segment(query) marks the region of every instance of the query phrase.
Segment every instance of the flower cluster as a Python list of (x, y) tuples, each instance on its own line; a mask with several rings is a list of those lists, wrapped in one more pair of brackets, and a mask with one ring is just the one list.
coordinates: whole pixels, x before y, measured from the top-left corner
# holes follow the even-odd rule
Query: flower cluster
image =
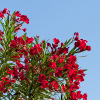
[(76, 35), (75, 40), (78, 42), (75, 42), (75, 47), (81, 48), (80, 49), (80, 51), (86, 50), (90, 51), (91, 49), (91, 47), (90, 46), (86, 46), (86, 43), (89, 41), (81, 39), (79, 41), (79, 34), (80, 33), (76, 32), (73, 34)]
[(0, 11), (0, 17), (2, 18), (6, 16), (3, 14), (9, 14), (7, 7), (6, 9), (5, 7), (3, 11)]
[[(5, 51), (3, 47), (1, 48), (4, 54), (8, 54), (8, 52), (9, 51), (10, 56), (6, 58), (8, 59), (3, 61), (5, 66), (6, 66), (5, 71), (5, 73), (0, 81), (0, 88), (1, 94), (10, 92), (10, 87), (14, 89), (14, 85), (19, 91), (20, 96), (19, 94), (17, 97), (20, 99), (24, 99), (22, 98), (28, 97), (29, 99), (35, 97), (33, 98), (51, 98), (51, 97), (44, 95), (44, 97), (43, 96), (43, 92), (46, 93), (50, 93), (54, 92), (58, 93), (65, 94), (64, 98), (70, 100), (77, 100), (82, 98), (85, 100), (87, 100), (87, 95), (85, 92), (82, 96), (81, 91), (77, 91), (80, 87), (80, 82), (84, 81), (84, 77), (85, 75), (84, 70), (80, 69), (79, 70), (79, 65), (76, 63), (77, 59), (74, 55), (75, 53), (80, 52), (87, 50), (90, 51), (91, 47), (86, 45), (87, 41), (88, 40), (79, 39), (79, 33), (77, 32), (74, 33), (75, 38), (69, 40), (64, 43), (59, 44), (60, 40), (56, 38), (53, 39), (54, 43), (51, 44), (43, 40), (39, 43), (38, 41), (39, 37), (30, 38), (26, 36), (26, 34), (25, 33), (22, 37), (18, 37), (15, 35), (13, 35), (14, 32), (17, 32), (20, 28), (21, 30), (22, 23), (20, 26), (20, 21), (26, 22), (28, 25), (29, 21), (29, 20), (26, 15), (23, 15), (18, 11), (13, 14), (12, 19), (12, 20), (16, 22), (12, 25), (17, 27), (14, 30), (12, 34), (9, 38), (14, 38), (9, 40), (10, 41), (8, 45), (8, 51)], [(3, 18), (4, 14), (8, 14), (7, 9), (4, 9), (4, 10), (0, 12), (0, 17)], [(70, 52), (69, 50), (69, 45), (74, 41), (76, 41), (74, 47)], [(13, 62), (13, 66), (7, 66), (7, 60), (12, 61)], [(1, 37), (3, 33), (2, 31), (1, 31), (0, 32)], [(15, 94), (17, 95), (17, 91), (15, 89)], [(24, 33), (27, 29), (23, 29)], [(2, 42), (3, 40), (5, 44), (5, 42), (2, 37)], [(17, 26), (14, 24), (16, 23), (18, 24)], [(20, 58), (24, 58), (24, 62), (22, 59)], [(17, 84), (19, 81), (20, 85)], [(23, 95), (21, 95), (22, 91)], [(65, 81), (65, 83), (62, 82)]]
[(21, 12), (20, 14), (18, 10), (16, 13), (15, 11), (15, 16), (20, 17), (16, 19), (17, 22), (22, 21), (27, 23), (28, 24), (29, 24), (29, 20), (26, 15), (21, 15)]

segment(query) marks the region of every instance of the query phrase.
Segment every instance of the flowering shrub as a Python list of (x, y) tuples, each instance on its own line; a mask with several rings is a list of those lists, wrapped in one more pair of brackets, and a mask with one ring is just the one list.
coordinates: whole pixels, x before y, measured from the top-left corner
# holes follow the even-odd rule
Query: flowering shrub
[[(18, 11), (15, 12), (11, 15), (9, 10), (5, 8), (4, 7), (4, 11), (0, 11), (0, 15), (1, 19), (0, 22), (3, 28), (3, 31), (0, 30), (0, 43), (1, 45), (0, 52), (0, 96), (3, 98), (8, 97), (9, 99), (24, 100), (41, 100), (45, 98), (48, 98), (54, 100), (52, 97), (52, 92), (57, 93), (61, 93), (61, 99), (68, 100), (78, 100), (82, 98), (85, 100), (87, 100), (87, 95), (86, 93), (82, 94), (80, 93), (82, 92), (77, 90), (80, 88), (80, 82), (84, 81), (84, 77), (85, 75), (84, 71), (86, 70), (79, 69), (79, 65), (76, 63), (77, 59), (75, 55), (77, 53), (79, 53), (87, 50), (90, 51), (91, 47), (86, 45), (87, 41), (88, 40), (79, 39), (79, 33), (75, 31), (73, 38), (70, 39), (65, 41), (64, 43), (60, 43), (60, 40), (56, 38), (53, 39), (54, 43), (50, 44), (50, 43), (44, 40), (43, 40), (39, 44), (39, 36), (33, 37), (30, 38), (26, 36), (26, 33), (20, 37), (17, 36), (17, 32), (22, 29), (25, 33), (26, 32), (26, 28), (22, 28), (22, 26), (24, 22), (28, 24), (29, 24), (29, 20), (27, 16), (25, 15), (20, 15), (22, 14)], [(74, 46), (69, 52), (69, 46), (72, 42), (74, 42)], [(7, 17), (5, 17), (5, 14), (7, 14)], [(1, 22), (3, 18), (4, 22)], [(21, 59), (23, 58), (24, 60)]]

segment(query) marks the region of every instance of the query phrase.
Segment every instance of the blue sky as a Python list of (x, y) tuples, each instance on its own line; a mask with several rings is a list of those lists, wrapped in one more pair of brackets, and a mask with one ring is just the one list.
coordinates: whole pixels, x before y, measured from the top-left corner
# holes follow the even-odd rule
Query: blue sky
[[(19, 11), (24, 15), (27, 15), (30, 20), (30, 22), (27, 26), (27, 24), (25, 24), (22, 26), (27, 28), (27, 32), (29, 37), (36, 36), (36, 34), (40, 36), (40, 38), (47, 39), (45, 40), (49, 39), (50, 44), (54, 38), (56, 38), (60, 39), (61, 42), (65, 42), (66, 39), (74, 37), (73, 36), (74, 32), (79, 32), (80, 34), (80, 40), (81, 38), (89, 41), (88, 42), (87, 44), (91, 46), (92, 50), (89, 52), (90, 51), (86, 51), (77, 55), (78, 56), (82, 56), (87, 55), (87, 57), (78, 58), (78, 62), (79, 66), (83, 69), (88, 69), (87, 73), (86, 71), (85, 81), (81, 83), (81, 88), (79, 89), (83, 92), (81, 93), (87, 93), (88, 95), (88, 100), (100, 100), (100, 75), (100, 62), (99, 64), (100, 58), (100, 45), (99, 47), (100, 40), (99, 42), (100, 36), (100, 0), (1, 0), (0, 3), (0, 10), (4, 10), (2, 9), (7, 8), (11, 11), (12, 14), (14, 10)], [(18, 36), (21, 36), (23, 33), (21, 30), (18, 34)], [(0, 27), (1, 29), (1, 25)]]

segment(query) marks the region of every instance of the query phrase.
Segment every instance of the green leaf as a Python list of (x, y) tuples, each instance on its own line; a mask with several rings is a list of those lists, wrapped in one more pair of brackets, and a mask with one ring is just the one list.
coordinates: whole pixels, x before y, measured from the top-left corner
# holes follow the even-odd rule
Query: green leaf
[(25, 33), (24, 36), (24, 40), (27, 40), (26, 34), (28, 33)]
[(68, 58), (71, 53), (73, 55), (74, 54), (74, 50), (77, 48), (75, 47), (74, 46), (68, 54)]
[(88, 55), (84, 56), (79, 56), (76, 58), (86, 57)]
[(5, 24), (6, 29), (8, 29), (10, 26), (10, 22), (9, 24), (10, 19), (9, 21), (9, 16), (8, 14)]
[(68, 47), (70, 42), (72, 39), (71, 37), (68, 41), (68, 38), (65, 42), (63, 47)]
[(42, 47), (44, 50), (45, 52), (46, 44), (45, 39), (43, 43), (42, 42)]
[(34, 43), (31, 43), (30, 46), (31, 49)]
[(34, 39), (36, 43), (37, 44), (38, 44), (38, 40), (35, 36)]
[(9, 41), (13, 40), (17, 33), (11, 36), (11, 40)]
[(87, 71), (89, 69), (85, 69), (82, 71)]
[(0, 22), (3, 28), (5, 34), (5, 32), (6, 32), (4, 23), (2, 23), (1, 19)]
[(47, 58), (45, 54), (43, 58), (43, 63), (47, 62), (46, 61), (46, 57)]

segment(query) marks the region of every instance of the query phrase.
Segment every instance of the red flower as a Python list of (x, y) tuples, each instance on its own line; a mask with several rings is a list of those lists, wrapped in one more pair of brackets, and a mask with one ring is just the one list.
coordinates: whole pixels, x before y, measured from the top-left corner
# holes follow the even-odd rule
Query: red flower
[[(42, 45), (38, 44), (34, 46), (36, 48), (37, 52), (41, 52), (42, 50), (41, 46)], [(33, 40), (32, 37), (31, 39)]]
[(19, 67), (19, 69), (22, 69), (23, 68), (23, 64), (20, 63), (20, 61), (17, 61), (16, 63)]
[(33, 43), (34, 38), (33, 40), (32, 36), (30, 39), (28, 36), (26, 41), (28, 44)]
[(14, 83), (15, 83), (15, 80), (11, 78), (11, 82)]
[(3, 90), (3, 93), (6, 93), (7, 91), (7, 89)]
[(83, 75), (81, 75), (80, 74), (79, 79), (81, 82), (85, 80), (84, 79)]
[(55, 38), (53, 39), (55, 44), (61, 43), (60, 42), (60, 40)]
[(85, 92), (83, 96), (82, 96), (84, 100), (87, 100), (87, 94)]
[(29, 63), (29, 61), (25, 56), (25, 58), (24, 62), (27, 63)]
[(54, 90), (58, 89), (59, 87), (59, 86), (58, 82), (54, 81), (53, 80), (50, 84), (53, 86)]
[(27, 29), (25, 28), (22, 29), (25, 33)]
[(20, 20), (26, 22), (28, 24), (29, 24), (29, 20), (26, 15), (21, 15), (20, 18)]
[(64, 60), (62, 55), (58, 60), (59, 63), (63, 63)]
[(17, 43), (13, 40), (11, 40), (11, 42), (10, 46), (16, 48), (17, 47)]
[(57, 55), (53, 55), (52, 57), (54, 61), (60, 56)]
[(75, 55), (74, 57), (71, 53), (70, 56), (71, 57), (67, 59), (67, 63), (72, 65), (73, 64), (75, 63), (77, 59)]
[(21, 50), (20, 51), (20, 52), (27, 56), (28, 56), (28, 52), (24, 49), (23, 49)]
[[(36, 44), (38, 45), (34, 45), (34, 47), (30, 48), (30, 54), (33, 55), (37, 54), (37, 53), (42, 51), (42, 47), (41, 49), (40, 44)], [(32, 40), (33, 40), (33, 39), (32, 38)]]
[(25, 41), (21, 38), (23, 37), (19, 37), (18, 40), (18, 44), (20, 45), (22, 45), (20, 44), (25, 45)]
[(74, 41), (75, 39), (76, 41), (79, 40), (79, 37), (75, 37)]
[(45, 79), (42, 83), (41, 88), (45, 89), (45, 88), (49, 86), (48, 83), (47, 79), (46, 81)]
[(63, 50), (64, 54), (68, 53), (68, 48), (64, 47)]
[(15, 77), (13, 78), (18, 78), (18, 71), (16, 67), (12, 68), (14, 69), (12, 77), (13, 76)]
[(7, 73), (13, 75), (13, 73), (14, 71), (10, 69), (7, 69)]
[(29, 68), (29, 66), (25, 64), (25, 70), (28, 70)]
[(58, 53), (57, 54), (59, 55), (63, 53), (64, 51), (64, 49), (60, 47), (58, 49)]
[(15, 11), (15, 16), (20, 17), (21, 15), (18, 10), (16, 13)]
[(62, 89), (65, 93), (65, 88), (63, 84), (62, 87)]
[(30, 48), (30, 53), (31, 55), (35, 55), (37, 53), (37, 49), (36, 51), (35, 47), (31, 47), (33, 48)]
[(79, 41), (79, 34), (81, 33), (76, 32), (75, 31), (74, 36), (77, 36), (74, 38), (73, 36), (73, 39), (77, 41), (78, 39)]
[(46, 76), (44, 74), (40, 74), (38, 81), (41, 83), (46, 79)]
[(9, 9), (5, 8), (4, 9), (2, 12), (3, 14), (7, 14), (7, 10)]
[(56, 62), (51, 62), (47, 65), (50, 67), (54, 69), (56, 68)]
[(74, 35), (76, 35), (78, 37), (80, 34), (81, 33), (75, 32)]
[(65, 64), (63, 67), (63, 68), (68, 70), (69, 68), (70, 70), (72, 66), (70, 65)]
[(91, 49), (91, 47), (90, 46), (86, 46), (86, 50), (90, 51)]
[(64, 43), (61, 43), (61, 47), (64, 46)]
[(76, 43), (75, 41), (75, 47), (79, 47), (80, 49), (80, 51), (86, 50), (86, 43), (89, 41), (81, 39), (79, 41), (78, 39)]
[(47, 46), (51, 47), (51, 44), (49, 43), (47, 43)]
[(78, 91), (77, 94), (77, 98), (79, 99), (83, 98), (82, 97), (81, 91)]
[(3, 91), (5, 89), (5, 85), (6, 85), (3, 80), (0, 82), (0, 91)]
[(14, 39), (16, 42), (18, 40), (18, 36), (15, 36)]
[(62, 68), (58, 68), (57, 70), (56, 68), (55, 76), (57, 77), (62, 75), (63, 68), (62, 70)]
[(55, 48), (59, 45), (56, 44), (52, 44), (53, 48)]
[(19, 73), (19, 76), (21, 80), (22, 81), (26, 79), (24, 76), (24, 72), (23, 71)]
[(84, 71), (81, 69), (78, 71), (78, 74), (83, 74)]
[(74, 69), (70, 69), (70, 71), (68, 73), (68, 77), (73, 81), (74, 80), (76, 75), (77, 75), (77, 71)]
[(77, 100), (76, 97), (77, 96), (76, 92), (72, 92), (70, 93), (71, 97), (71, 100)]
[(0, 11), (0, 17), (3, 18), (4, 16), (5, 15), (1, 12), (3, 11)]

